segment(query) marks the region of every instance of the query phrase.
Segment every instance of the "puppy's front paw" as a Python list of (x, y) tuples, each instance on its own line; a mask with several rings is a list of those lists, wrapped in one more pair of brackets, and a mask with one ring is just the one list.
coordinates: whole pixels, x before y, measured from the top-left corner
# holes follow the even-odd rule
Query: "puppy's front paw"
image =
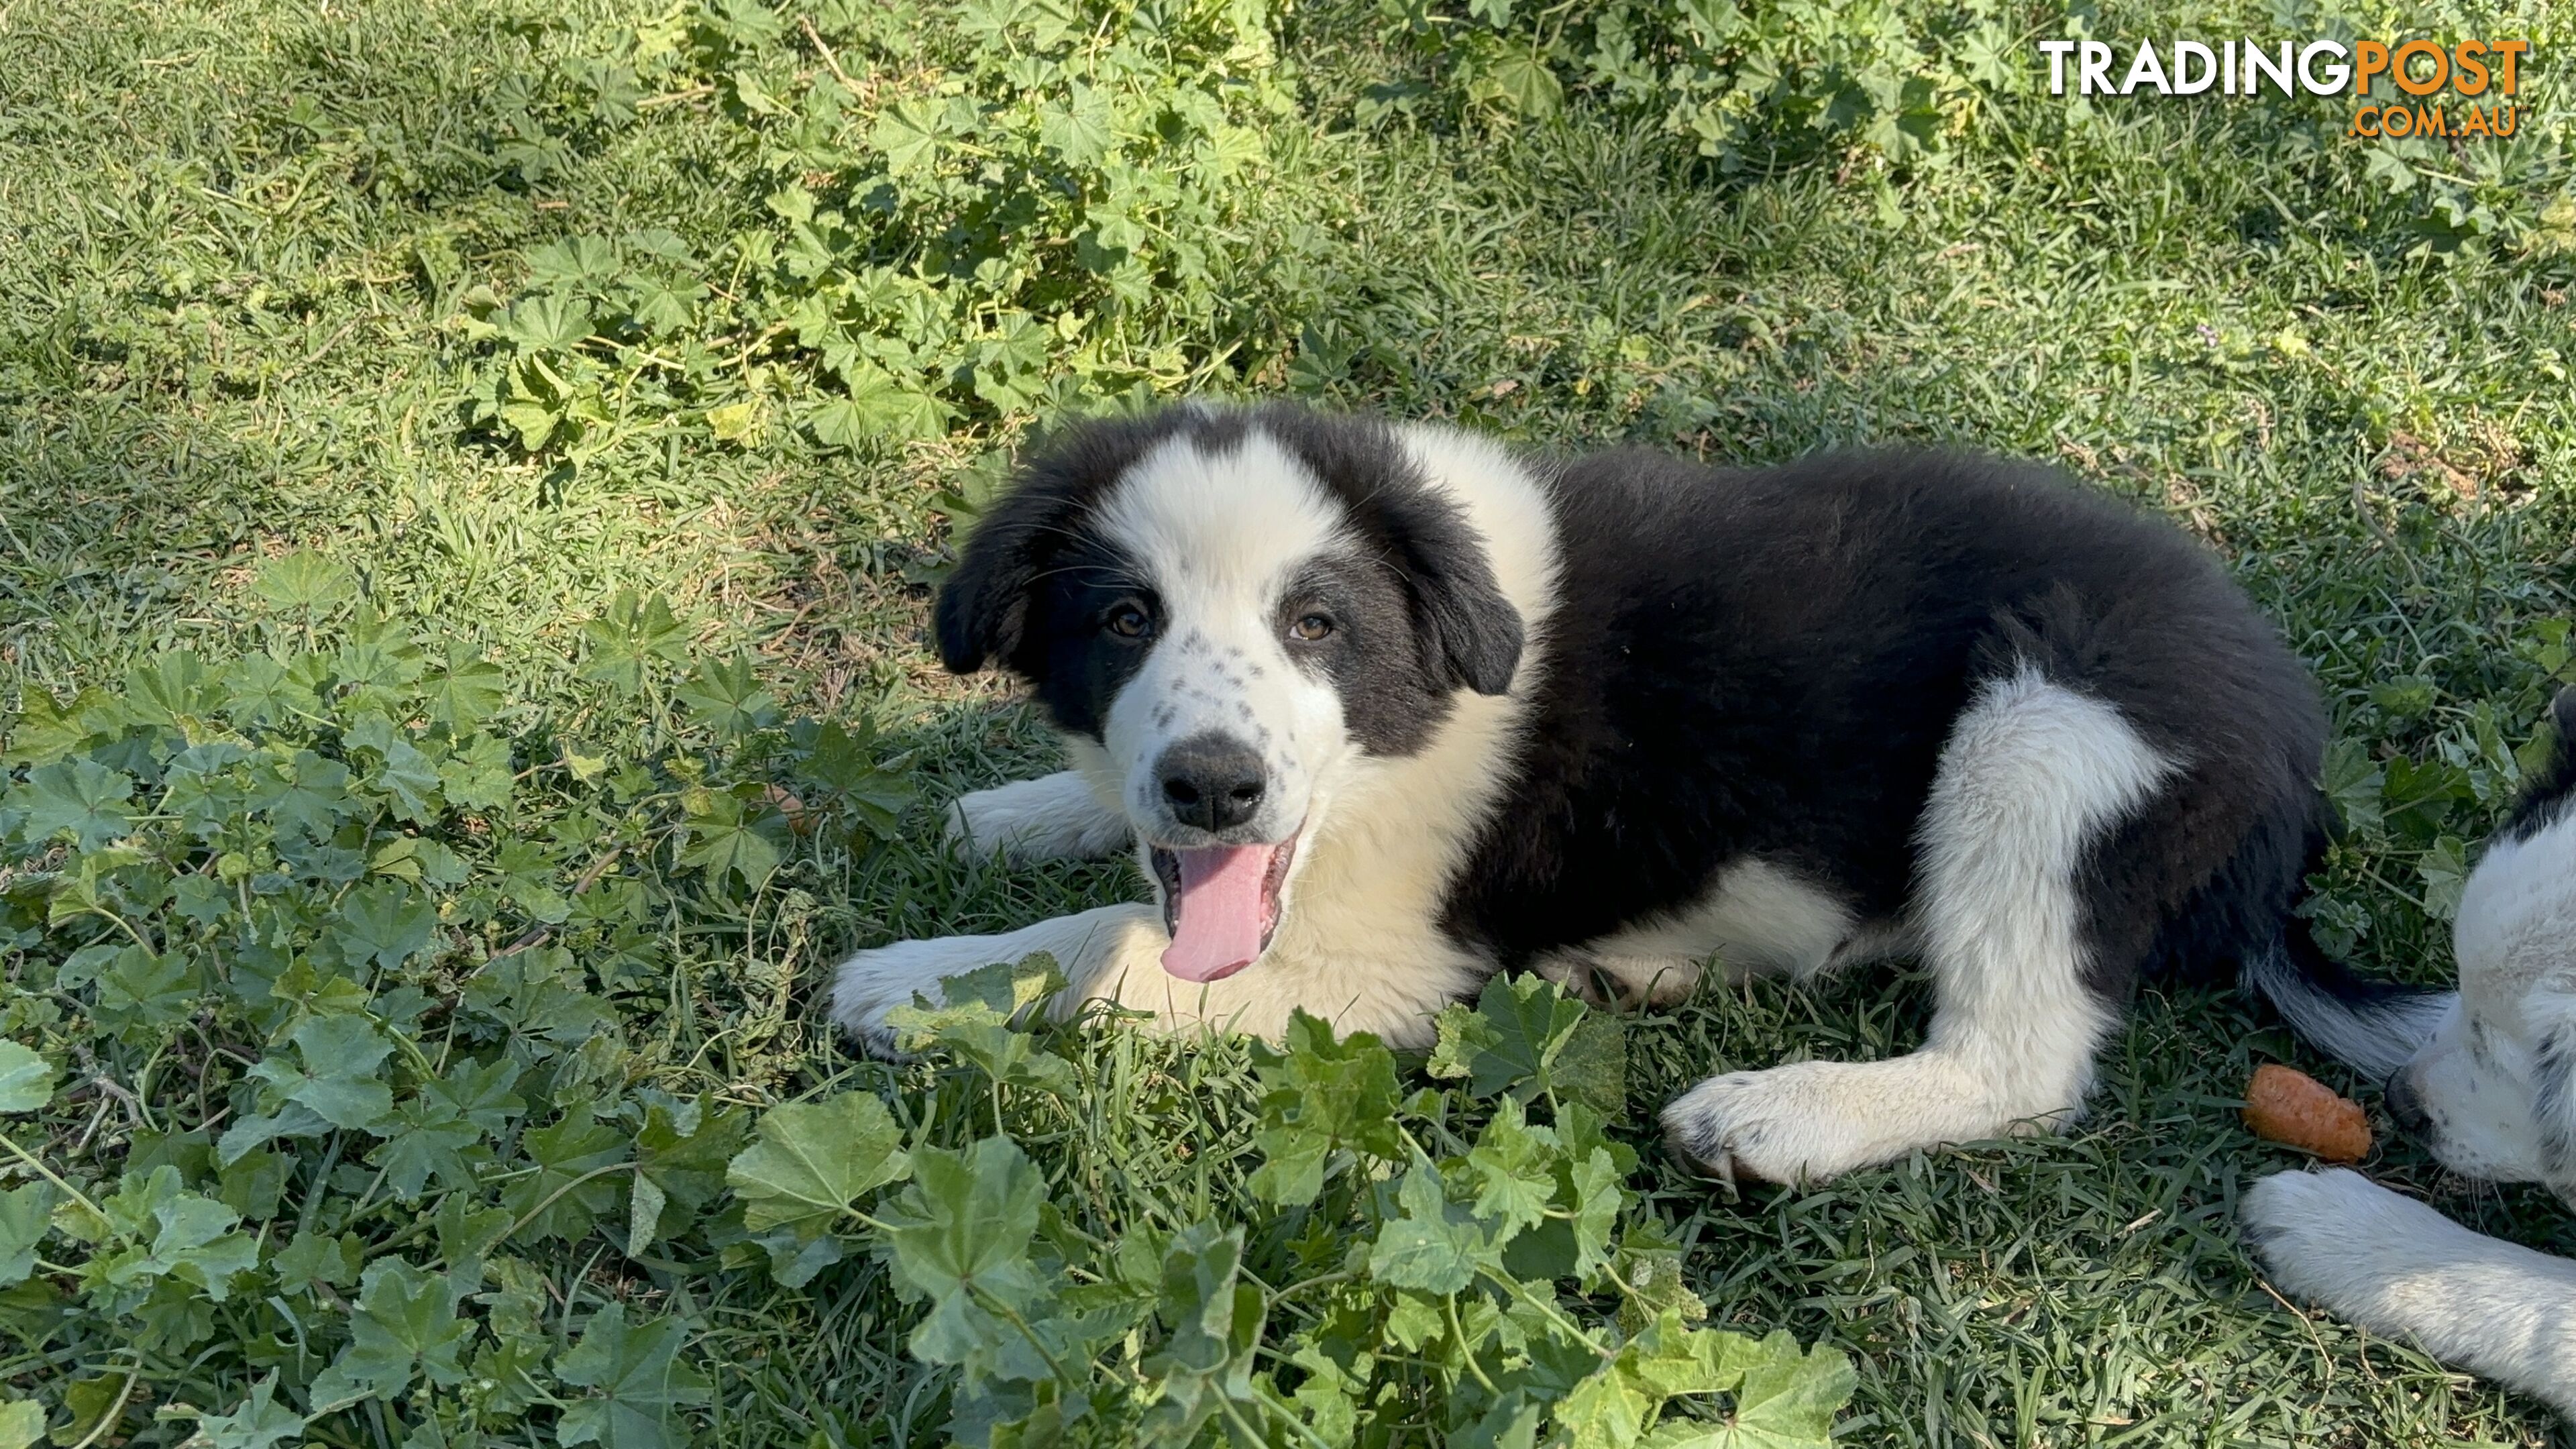
[(870, 1054), (889, 1060), (902, 1058), (888, 1014), (913, 1003), (917, 995), (938, 1002), (941, 980), (983, 963), (969, 960), (956, 948), (981, 944), (973, 938), (948, 938), (902, 942), (855, 953), (835, 970), (831, 1004), (831, 1016)]
[(1669, 958), (1601, 957), (1570, 953), (1544, 958), (1531, 968), (1538, 974), (1559, 983), (1566, 993), (1599, 1010), (1625, 1011), (1672, 1007), (1690, 998), (1701, 972), (1696, 963)]
[[(1747, 1175), (1775, 1183), (1813, 1183), (1939, 1145), (1997, 1137), (2068, 1114), (2074, 1104), (2017, 1108), (1999, 1099), (1992, 1083), (1934, 1052), (1866, 1063), (1807, 1062), (1710, 1078), (1670, 1105), (1663, 1115), (1669, 1144), (1703, 1171), (1729, 1181)], [(2062, 1094), (2072, 1100), (2082, 1094), (2071, 1087)]]
[(1099, 859), (1115, 854), (1130, 838), (1124, 817), (1103, 809), (1077, 772), (1068, 771), (970, 793), (953, 802), (947, 811), (945, 833), (951, 845), (970, 858), (1023, 864), (1058, 859)]
[(2290, 1292), (2355, 1318), (2383, 1319), (2386, 1282), (2396, 1272), (2390, 1260), (2432, 1250), (2466, 1231), (2429, 1207), (2376, 1184), (2354, 1170), (2338, 1168), (2319, 1171), (2284, 1171), (2263, 1179), (2248, 1190), (2239, 1208), (2248, 1244), (2273, 1280)]
[(1702, 1172), (1730, 1183), (1745, 1177), (1781, 1184), (1814, 1183), (1879, 1159), (1873, 1148), (1879, 1129), (1867, 1119), (1873, 1107), (1856, 1076), (1855, 1063), (1809, 1062), (1711, 1077), (1668, 1106), (1663, 1115), (1668, 1144)]

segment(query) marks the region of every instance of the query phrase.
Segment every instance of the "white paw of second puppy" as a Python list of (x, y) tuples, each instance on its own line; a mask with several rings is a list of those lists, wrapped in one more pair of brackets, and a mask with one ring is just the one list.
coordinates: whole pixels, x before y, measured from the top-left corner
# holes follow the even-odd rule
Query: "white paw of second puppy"
[(2297, 1294), (2334, 1305), (2347, 1305), (2359, 1283), (2378, 1288), (2376, 1261), (2392, 1244), (2431, 1248), (2463, 1230), (2429, 1207), (2379, 1185), (2349, 1168), (2315, 1171), (2284, 1171), (2263, 1179), (2248, 1190), (2239, 1208), (2249, 1245), (2275, 1282)]

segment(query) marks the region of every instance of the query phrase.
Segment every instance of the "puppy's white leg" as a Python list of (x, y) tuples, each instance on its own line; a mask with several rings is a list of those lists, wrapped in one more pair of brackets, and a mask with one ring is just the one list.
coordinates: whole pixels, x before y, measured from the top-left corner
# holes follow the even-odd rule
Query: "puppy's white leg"
[(1090, 983), (1124, 977), (1139, 963), (1160, 975), (1159, 958), (1168, 941), (1152, 905), (1128, 904), (1094, 909), (1005, 933), (907, 941), (859, 952), (842, 963), (835, 973), (832, 1006), (833, 1018), (874, 1052), (892, 1051), (894, 1038), (886, 1014), (921, 995), (937, 1001), (940, 980), (995, 963), (1018, 961), (1042, 951), (1053, 957), (1072, 985), (1049, 1009), (1061, 1015), (1091, 994)]
[(1942, 1143), (1986, 1138), (2072, 1116), (2090, 1085), (2094, 1048), (2115, 1021), (2111, 1006), (2088, 991), (2075, 875), (2085, 849), (2171, 769), (2108, 704), (2054, 684), (2029, 668), (1987, 684), (1955, 724), (1919, 826), (1916, 910), (1924, 954), (1936, 978), (1936, 1013), (1925, 1047), (1911, 1055), (1873, 1063), (1812, 1062), (1712, 1077), (1667, 1108), (1663, 1119), (1675, 1147), (1723, 1177), (1742, 1172), (1772, 1181), (1814, 1181)]
[(2255, 1184), (2241, 1207), (2251, 1245), (2275, 1281), (2291, 1292), (2383, 1334), (2411, 1339), (2436, 1358), (2534, 1395), (2568, 1414), (2576, 1414), (2576, 1263), (2472, 1232), (2420, 1203), (2373, 1184), (2356, 1172), (2338, 1169), (2320, 1172), (2282, 1172)]
[(1133, 840), (1125, 816), (1100, 802), (1078, 770), (1065, 770), (1046, 776), (971, 793), (952, 803), (947, 816), (947, 837), (963, 851), (981, 858), (1027, 863), (1055, 859), (1101, 859), (1117, 854)]

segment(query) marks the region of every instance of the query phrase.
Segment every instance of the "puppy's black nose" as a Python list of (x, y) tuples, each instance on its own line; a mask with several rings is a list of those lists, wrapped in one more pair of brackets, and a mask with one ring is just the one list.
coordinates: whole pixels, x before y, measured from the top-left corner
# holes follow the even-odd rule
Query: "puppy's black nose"
[(2401, 1130), (2411, 1135), (2420, 1135), (2429, 1124), (2429, 1118), (2412, 1083), (2410, 1073), (2402, 1069), (2390, 1077), (2383, 1091), (2384, 1103), (2392, 1119)]
[(1242, 743), (1217, 735), (1202, 735), (1181, 742), (1166, 750), (1159, 765), (1161, 788), (1176, 820), (1212, 832), (1229, 829), (1250, 819), (1258, 810), (1265, 792), (1265, 771), (1261, 757)]

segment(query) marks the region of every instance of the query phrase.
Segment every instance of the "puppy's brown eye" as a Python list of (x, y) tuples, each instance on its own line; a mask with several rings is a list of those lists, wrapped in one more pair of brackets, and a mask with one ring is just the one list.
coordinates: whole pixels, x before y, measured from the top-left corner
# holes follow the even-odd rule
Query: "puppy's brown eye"
[(1332, 620), (1320, 614), (1309, 614), (1300, 618), (1292, 625), (1291, 632), (1294, 637), (1304, 642), (1317, 642), (1331, 634), (1335, 627)]
[(1149, 619), (1142, 610), (1133, 606), (1124, 606), (1113, 612), (1105, 621), (1105, 626), (1109, 631), (1122, 637), (1131, 638), (1141, 637), (1149, 628)]

